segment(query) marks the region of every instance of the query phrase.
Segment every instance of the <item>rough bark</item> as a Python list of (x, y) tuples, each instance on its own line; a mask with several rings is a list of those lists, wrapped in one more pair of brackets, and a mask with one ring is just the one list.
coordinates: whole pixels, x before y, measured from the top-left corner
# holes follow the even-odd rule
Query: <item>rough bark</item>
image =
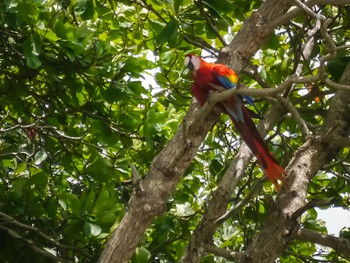
[(187, 115), (177, 132), (167, 146), (158, 155), (153, 161), (145, 178), (134, 191), (128, 205), (128, 210), (117, 228), (112, 234), (108, 241), (105, 249), (99, 260), (100, 263), (115, 262), (128, 262), (135, 250), (146, 229), (150, 226), (155, 216), (162, 214), (165, 210), (165, 205), (168, 197), (176, 188), (179, 181), (196, 153), (199, 146), (204, 139), (207, 133), (218, 119), (218, 116), (214, 114), (208, 114), (211, 110), (211, 105), (208, 104), (199, 110), (197, 105), (192, 103)]
[(287, 0), (277, 1), (279, 0), (268, 0), (263, 2), (260, 8), (249, 17), (245, 21), (242, 27), (236, 36), (228, 46), (222, 49), (219, 55), (219, 62), (229, 66), (239, 73), (247, 64), (249, 60), (261, 47), (269, 38), (276, 27), (281, 25), (269, 26), (270, 22), (278, 18), (283, 14), (286, 13), (293, 3), (293, 1)]
[[(239, 262), (243, 263), (247, 262), (252, 263), (257, 262), (261, 263), (268, 262), (274, 262), (275, 258), (281, 255), (287, 245), (293, 237), (298, 228), (298, 219), (300, 214), (296, 212), (303, 208), (305, 204), (308, 184), (316, 172), (325, 164), (329, 162), (332, 157), (336, 155), (341, 146), (338, 142), (338, 138), (349, 137), (350, 120), (348, 114), (350, 110), (350, 91), (343, 90), (339, 90), (332, 99), (327, 117), (319, 135), (310, 137), (296, 153), (286, 169), (288, 177), (287, 184), (279, 194), (275, 204), (270, 214), (265, 227), (248, 247), (244, 255)], [(341, 82), (348, 85), (350, 84), (350, 63), (344, 73)]]
[[(183, 122), (170, 142), (153, 161), (147, 174), (133, 193), (129, 202), (128, 211), (117, 228), (112, 234), (101, 257), (99, 262), (128, 262), (144, 233), (151, 224), (156, 216), (163, 213), (168, 196), (175, 190), (179, 181), (196, 153), (199, 146), (208, 132), (218, 119), (217, 115), (209, 114), (212, 105), (207, 105), (199, 110), (196, 105), (192, 104)], [(336, 152), (336, 147), (331, 147), (325, 140), (324, 136), (318, 136), (308, 140), (298, 152), (286, 171), (290, 173), (288, 181), (291, 186), (287, 191), (282, 191), (269, 220), (274, 228), (266, 227), (248, 248), (245, 255), (241, 258), (241, 262), (269, 262), (278, 256), (288, 242), (292, 232), (297, 228), (296, 219), (291, 216), (296, 209), (301, 207), (305, 201), (305, 195), (308, 181), (313, 175), (328, 159), (327, 151)], [(250, 58), (268, 39), (274, 28), (263, 26), (286, 11), (290, 5), (290, 1), (268, 0), (263, 3), (262, 7), (247, 20), (238, 35), (231, 44), (220, 53), (220, 62), (227, 64), (239, 72)], [(251, 157), (250, 151), (244, 146), (235, 163), (231, 164), (231, 169), (239, 167), (241, 171), (236, 175), (237, 181), (245, 169), (245, 165)], [(198, 254), (198, 260), (205, 251), (205, 245), (194, 242), (188, 251), (195, 251), (188, 260), (184, 258), (183, 262), (195, 262), (193, 255)], [(213, 226), (206, 236), (208, 243), (217, 226), (217, 222), (210, 216), (203, 219), (211, 222)], [(215, 220), (226, 211), (227, 203), (218, 204), (220, 212), (215, 215)], [(230, 197), (235, 184), (224, 179), (222, 183), (230, 184), (231, 189), (226, 198)], [(283, 110), (277, 109), (269, 114), (277, 113), (277, 120)], [(270, 129), (273, 122), (269, 121), (264, 129)], [(284, 224), (273, 224), (276, 220), (281, 220)], [(266, 261), (250, 261), (254, 259), (263, 259)], [(221, 200), (226, 193), (222, 191), (220, 198)], [(277, 240), (281, 240), (279, 246), (275, 246)], [(319, 160), (310, 163), (316, 156)], [(267, 242), (263, 238), (267, 238), (274, 242)], [(210, 202), (215, 203), (215, 195)], [(200, 225), (197, 231), (202, 230)]]
[[(225, 213), (233, 191), (244, 172), (252, 156), (251, 152), (247, 146), (243, 144), (238, 153), (223, 177), (217, 188), (212, 195), (202, 219), (191, 238), (189, 244), (181, 262), (199, 262), (206, 250), (206, 247), (212, 242), (212, 238), (217, 228), (221, 223), (218, 219)], [(265, 30), (261, 30), (264, 26), (266, 29), (267, 21), (273, 20), (288, 10), (290, 6), (290, 1), (281, 1), (271, 0), (263, 3), (259, 10), (246, 20), (238, 34), (230, 44), (229, 47), (224, 48), (219, 57), (219, 61), (228, 65), (238, 71), (244, 68), (247, 62), (255, 53), (268, 39), (273, 29)], [(285, 111), (279, 104), (275, 104), (273, 108), (266, 114), (265, 118), (268, 122), (260, 122), (258, 129), (263, 137), (269, 131), (281, 117)]]
[(317, 232), (312, 230), (304, 229), (300, 229), (295, 233), (294, 238), (295, 238), (303, 241), (315, 243), (332, 248), (343, 255), (345, 257), (350, 260), (350, 242), (349, 240), (345, 238), (337, 237), (330, 235)]
[[(186, 252), (181, 262), (199, 262), (204, 253), (212, 251), (212, 242), (212, 238), (217, 228), (225, 217), (225, 213), (232, 194), (237, 182), (242, 176), (245, 169), (251, 157), (251, 153), (245, 145), (242, 145), (235, 159), (219, 184), (217, 189), (213, 192), (209, 201), (202, 219), (191, 238)], [(310, 148), (310, 152), (303, 152), (301, 160), (297, 154), (293, 160), (296, 169), (291, 173), (301, 173), (303, 170), (303, 163), (309, 161), (323, 151), (324, 155), (320, 154), (320, 159), (312, 164), (315, 167), (311, 167), (309, 173), (313, 175), (327, 160), (328, 144), (322, 149), (313, 149), (313, 145), (317, 145), (320, 139), (319, 137), (315, 137), (306, 142), (301, 150)], [(291, 194), (290, 198), (286, 197), (286, 202), (282, 204), (279, 210), (271, 213), (277, 215), (268, 224), (279, 222), (277, 216), (285, 216), (280, 213), (280, 209), (285, 208), (287, 214), (293, 212), (305, 202), (308, 180), (298, 181), (291, 189), (293, 195), (293, 189), (304, 189), (301, 196), (294, 198)], [(271, 129), (284, 112), (282, 105), (275, 104), (264, 118), (269, 121), (260, 124), (259, 130), (262, 135), (265, 135), (267, 131)], [(235, 50), (232, 52), (227, 52), (229, 57), (222, 57), (222, 62), (230, 64), (228, 59), (238, 54), (239, 60), (233, 59), (232, 66), (238, 68), (244, 63), (245, 57), (241, 56), (242, 52), (234, 52), (241, 49), (231, 46), (234, 43), (245, 43), (240, 40), (239, 33), (231, 44), (229, 50)], [(273, 240), (271, 248), (276, 253), (272, 257), (268, 258), (266, 262), (278, 256), (288, 243), (288, 240), (281, 244), (280, 248), (274, 246), (274, 242), (282, 237), (269, 238), (270, 233), (267, 233), (265, 237), (269, 240)], [(270, 24), (260, 24), (256, 26), (269, 30), (261, 31), (252, 27), (253, 23), (249, 22), (247, 26), (243, 26), (241, 32), (271, 32)], [(309, 49), (305, 48), (303, 52), (303, 57), (306, 58), (310, 56), (313, 46)], [(304, 64), (299, 64), (296, 71), (296, 76), (300, 76)], [(254, 34), (255, 38), (261, 36), (260, 41), (267, 39), (265, 35)], [(291, 226), (296, 226), (296, 217), (290, 223)], [(255, 48), (257, 40), (250, 44), (250, 48)], [(255, 16), (262, 18), (260, 8)], [(248, 255), (245, 262), (250, 262), (251, 259)], [(260, 262), (260, 257), (256, 255), (257, 262)], [(256, 253), (263, 253), (264, 249), (260, 250)], [(276, 13), (276, 5), (275, 7), (272, 11)], [(275, 18), (270, 16), (269, 21)], [(271, 3), (265, 2), (269, 7)], [(289, 231), (287, 226), (284, 231)], [(296, 163), (297, 159), (301, 163)], [(312, 155), (314, 150), (316, 154)], [(264, 243), (264, 238), (261, 242)], [(268, 7), (266, 10), (270, 11)], [(271, 23), (276, 25), (278, 23)], [(292, 13), (297, 14), (297, 12)], [(249, 55), (249, 53), (244, 54)]]
[[(242, 178), (248, 165), (250, 160), (253, 156), (246, 144), (243, 144), (240, 148), (234, 159), (225, 173), (216, 190), (212, 194), (202, 219), (191, 237), (189, 244), (181, 262), (191, 263), (200, 262), (200, 260), (206, 251), (207, 246), (212, 243), (212, 238), (217, 228), (222, 222), (220, 219), (227, 211), (227, 206), (232, 197), (232, 193), (237, 185), (238, 181)], [(262, 136), (265, 136), (267, 133), (281, 117), (285, 111), (277, 102), (264, 117), (270, 121), (266, 122), (259, 122), (258, 129)]]

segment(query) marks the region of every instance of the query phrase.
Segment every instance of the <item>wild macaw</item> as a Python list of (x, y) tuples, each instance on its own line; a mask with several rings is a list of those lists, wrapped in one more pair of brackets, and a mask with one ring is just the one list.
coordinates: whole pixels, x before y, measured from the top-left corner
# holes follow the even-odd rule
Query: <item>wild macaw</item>
[[(249, 104), (254, 105), (253, 99), (248, 96), (234, 95), (218, 104), (224, 113), (228, 114), (241, 136), (256, 157), (259, 163), (266, 173), (268, 177), (273, 183), (278, 191), (280, 186), (278, 181), (284, 182), (283, 175), (285, 171), (277, 162), (273, 155), (268, 149), (264, 141), (253, 123), (250, 112), (244, 105), (243, 99), (247, 101)], [(221, 64), (215, 64), (206, 62), (197, 55), (190, 54), (185, 56), (185, 65), (192, 73), (193, 82), (192, 87), (192, 93), (195, 97), (201, 106), (203, 106), (207, 100), (209, 92), (218, 89), (214, 87), (222, 87), (226, 89), (236, 88), (238, 80), (238, 75), (232, 70)]]

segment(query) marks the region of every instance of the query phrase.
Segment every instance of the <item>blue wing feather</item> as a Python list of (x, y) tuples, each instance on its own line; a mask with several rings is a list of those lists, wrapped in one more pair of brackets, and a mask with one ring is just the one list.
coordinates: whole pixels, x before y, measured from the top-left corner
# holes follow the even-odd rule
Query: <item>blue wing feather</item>
[[(236, 88), (236, 86), (228, 77), (221, 75), (215, 74), (216, 77), (219, 81), (221, 85), (227, 89)], [(257, 114), (258, 116), (261, 115), (260, 111), (259, 111), (254, 103), (254, 99), (250, 96), (244, 95), (240, 95), (241, 98), (250, 105), (254, 107), (258, 114)], [(240, 119), (241, 116), (236, 116)]]
[[(235, 88), (236, 86), (233, 82), (229, 80), (226, 76), (216, 75), (217, 78), (221, 84), (222, 85), (227, 89)], [(250, 96), (242, 95), (241, 98), (246, 101), (246, 102), (252, 106), (257, 110), (256, 106), (255, 106), (253, 98)]]
[(235, 88), (237, 86), (232, 82), (225, 76), (216, 75), (217, 78), (222, 85), (227, 89)]

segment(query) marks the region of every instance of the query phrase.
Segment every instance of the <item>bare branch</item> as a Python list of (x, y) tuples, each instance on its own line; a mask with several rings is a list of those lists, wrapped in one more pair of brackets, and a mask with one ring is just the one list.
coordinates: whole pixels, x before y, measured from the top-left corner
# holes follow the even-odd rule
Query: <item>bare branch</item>
[(319, 207), (323, 207), (328, 206), (334, 202), (335, 200), (335, 198), (330, 198), (326, 199), (316, 199), (312, 200), (301, 207), (293, 213), (292, 218), (295, 219), (299, 218), (303, 213), (312, 208)]
[(327, 78), (325, 79), (325, 83), (336, 89), (343, 90), (350, 90), (350, 85), (346, 85), (337, 83)]
[(220, 41), (223, 45), (223, 46), (227, 46), (227, 44), (226, 42), (219, 32), (216, 27), (208, 16), (203, 7), (203, 5), (202, 0), (195, 0), (194, 2), (195, 4), (198, 8), (202, 16), (203, 16), (207, 23), (214, 32)]
[(62, 244), (54, 239), (53, 239), (42, 232), (40, 229), (33, 226), (27, 225), (18, 221), (14, 218), (2, 212), (0, 212), (0, 219), (4, 220), (4, 222), (2, 222), (2, 226), (3, 225), (7, 223), (12, 224), (16, 226), (30, 231), (36, 234), (42, 238), (47, 242), (51, 243), (53, 246), (64, 249), (69, 250), (75, 251), (85, 256), (86, 257), (91, 258), (91, 255), (88, 254), (81, 250), (80, 248), (69, 246)]
[(331, 59), (335, 58), (336, 54), (336, 46), (333, 39), (332, 38), (329, 34), (327, 30), (328, 27), (332, 21), (329, 17), (328, 19), (324, 20), (324, 19), (319, 20), (321, 21), (321, 26), (320, 30), (322, 35), (324, 39), (329, 52), (329, 54), (327, 58), (328, 60)]
[(39, 248), (33, 241), (25, 238), (13, 230), (4, 226), (0, 224), (0, 228), (4, 230), (13, 238), (20, 240), (28, 246), (33, 250), (39, 254), (47, 258), (54, 260), (54, 262), (61, 262), (70, 263), (74, 262), (54, 255), (54, 254), (48, 252), (43, 249)]
[(240, 252), (237, 252), (226, 249), (220, 248), (214, 245), (209, 245), (207, 246), (206, 247), (206, 251), (215, 255), (218, 256), (231, 260), (235, 260), (239, 259), (242, 255), (244, 253)]
[(0, 132), (6, 132), (14, 130), (19, 128), (22, 129), (26, 129), (36, 126), (37, 122), (36, 122), (29, 124), (25, 125), (21, 124), (17, 124), (13, 126), (8, 128), (4, 128), (0, 129)]
[(318, 14), (317, 14), (311, 10), (308, 6), (298, 0), (293, 0), (294, 3), (299, 7), (307, 14), (312, 17), (313, 17), (317, 20), (325, 20), (325, 16)]
[(292, 105), (290, 101), (281, 97), (277, 97), (278, 101), (287, 108), (287, 109), (291, 114), (294, 119), (300, 128), (303, 135), (306, 139), (310, 136), (310, 132), (308, 127), (305, 121), (301, 116), (296, 108)]
[(257, 180), (256, 181), (253, 186), (252, 188), (245, 198), (241, 200), (233, 207), (215, 221), (217, 222), (215, 223), (219, 224), (224, 222), (225, 221), (235, 213), (239, 211), (246, 205), (261, 191), (263, 184), (266, 180), (267, 175), (266, 177), (266, 175), (261, 178)]
[(350, 259), (350, 241), (344, 238), (341, 238), (326, 234), (323, 234), (312, 230), (304, 229), (299, 229), (295, 234), (294, 236), (295, 238), (303, 241), (315, 243), (332, 248), (341, 254), (348, 259)]
[[(266, 25), (264, 27), (265, 30), (269, 31), (281, 26), (287, 23), (302, 12), (305, 11), (299, 6), (292, 9), (292, 10), (287, 13), (282, 15), (271, 21)], [(329, 0), (310, 0), (303, 4), (303, 5), (309, 8), (315, 5), (320, 4), (345, 5), (350, 3), (350, 1), (348, 0), (332, 0), (331, 4)]]
[[(235, 88), (237, 89), (231, 89), (220, 92), (215, 93), (211, 93), (208, 100), (208, 103), (214, 104), (218, 102), (222, 101), (231, 97), (235, 94), (241, 95), (245, 95), (255, 97), (272, 97), (277, 96), (277, 94), (288, 88), (293, 83), (298, 81), (299, 79), (296, 75), (292, 75), (276, 88), (254, 89), (241, 89)], [(220, 86), (212, 85), (216, 91), (221, 91), (222, 87)]]

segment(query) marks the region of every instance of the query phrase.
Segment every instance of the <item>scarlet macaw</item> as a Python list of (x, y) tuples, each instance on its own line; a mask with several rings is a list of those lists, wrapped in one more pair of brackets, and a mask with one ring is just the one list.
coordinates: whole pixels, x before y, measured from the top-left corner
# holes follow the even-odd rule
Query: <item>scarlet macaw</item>
[[(248, 96), (233, 95), (233, 96), (219, 103), (219, 105), (225, 113), (229, 115), (236, 128), (250, 149), (257, 158), (258, 162), (264, 170), (277, 189), (279, 189), (278, 179), (284, 184), (284, 180), (281, 174), (284, 174), (284, 170), (277, 162), (270, 151), (268, 149), (264, 141), (255, 126), (251, 118), (249, 110), (244, 105), (243, 99), (254, 106), (254, 103), (252, 98)], [(190, 54), (185, 56), (185, 66), (192, 71), (192, 77), (194, 81), (192, 85), (192, 93), (196, 98), (200, 105), (203, 106), (207, 100), (210, 91), (215, 90), (215, 86), (219, 86), (228, 89), (235, 88), (238, 81), (238, 77), (236, 73), (222, 64), (218, 64), (208, 63), (196, 55)]]

